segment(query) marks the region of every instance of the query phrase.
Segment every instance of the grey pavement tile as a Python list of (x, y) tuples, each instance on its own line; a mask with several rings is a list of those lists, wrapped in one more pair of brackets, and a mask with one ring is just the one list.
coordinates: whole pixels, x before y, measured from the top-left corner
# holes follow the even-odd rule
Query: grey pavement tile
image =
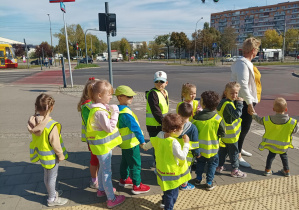
[(0, 209), (3, 210), (14, 210), (17, 206), (21, 198), (17, 196), (14, 196), (12, 197), (1, 198), (0, 196)]
[(31, 174), (30, 179), (29, 177), (28, 183), (35, 183), (40, 182), (44, 180), (44, 173), (43, 172), (41, 173), (35, 173)]
[(90, 173), (89, 168), (87, 168), (83, 170), (81, 169), (75, 169), (74, 171), (73, 178), (82, 178), (89, 177), (90, 175)]
[(83, 188), (83, 180), (82, 178), (78, 178), (76, 179), (71, 179), (59, 180), (59, 189), (64, 190), (81, 189)]
[(0, 189), (0, 198), (12, 197), (10, 196), (12, 195), (10, 195), (14, 187), (15, 186), (1, 186)]
[(23, 172), (24, 173), (39, 173), (43, 172), (43, 168), (40, 163), (36, 164), (31, 164), (26, 166)]
[(8, 176), (14, 175), (16, 174), (20, 174), (24, 171), (25, 167), (26, 166), (9, 166), (11, 167), (6, 167), (5, 169), (5, 173), (4, 171), (3, 175)]
[(31, 176), (31, 174), (22, 174), (18, 175), (14, 175), (10, 176), (6, 182), (5, 181), (5, 185), (13, 185), (26, 184)]
[(19, 200), (17, 207), (16, 205), (16, 210), (22, 210), (26, 209), (35, 210), (39, 210), (41, 209), (43, 204), (46, 203), (46, 198), (43, 196), (35, 195), (32, 195), (28, 196), (24, 196), (20, 198), (20, 202)]
[[(69, 179), (73, 178), (73, 176), (75, 169), (73, 169), (69, 167), (61, 167), (60, 165), (58, 172), (58, 178), (56, 179), (61, 180)], [(63, 168), (67, 169), (68, 170), (63, 170)]]
[(19, 185), (15, 185), (13, 189), (10, 193), (12, 194), (10, 195), (26, 196), (34, 194), (38, 184), (37, 183), (34, 183), (30, 184), (25, 184)]
[(39, 182), (38, 181), (37, 186), (35, 190), (35, 193), (38, 194), (47, 194), (47, 190), (45, 186), (44, 182)]
[(5, 186), (6, 181), (8, 180), (9, 176), (1, 176), (0, 174), (0, 186), (1, 188), (4, 184)]

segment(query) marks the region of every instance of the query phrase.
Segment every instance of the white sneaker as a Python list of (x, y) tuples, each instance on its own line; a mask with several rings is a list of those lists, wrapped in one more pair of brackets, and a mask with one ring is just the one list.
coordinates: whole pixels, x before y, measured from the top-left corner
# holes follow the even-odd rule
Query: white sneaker
[(161, 209), (164, 209), (165, 207), (165, 205), (161, 203), (160, 206)]
[(64, 205), (68, 202), (68, 199), (59, 197), (57, 196), (54, 201), (50, 202), (48, 200), (48, 203), (47, 203), (49, 207), (55, 206), (59, 206)]
[(239, 160), (239, 165), (245, 167), (251, 167), (251, 165), (243, 159), (243, 158), (242, 156)]
[(250, 157), (252, 156), (252, 154), (242, 149), (241, 152), (242, 155)]

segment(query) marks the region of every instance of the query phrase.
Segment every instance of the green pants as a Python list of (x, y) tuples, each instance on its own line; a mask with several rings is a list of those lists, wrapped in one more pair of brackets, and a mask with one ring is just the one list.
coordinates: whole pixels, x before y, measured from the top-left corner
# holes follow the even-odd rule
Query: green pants
[(120, 171), (121, 179), (125, 180), (126, 179), (128, 178), (131, 173), (131, 178), (133, 182), (134, 185), (139, 186), (141, 181), (141, 161), (140, 150), (139, 145), (138, 145), (134, 147), (129, 149), (122, 149), (122, 160), (120, 166)]

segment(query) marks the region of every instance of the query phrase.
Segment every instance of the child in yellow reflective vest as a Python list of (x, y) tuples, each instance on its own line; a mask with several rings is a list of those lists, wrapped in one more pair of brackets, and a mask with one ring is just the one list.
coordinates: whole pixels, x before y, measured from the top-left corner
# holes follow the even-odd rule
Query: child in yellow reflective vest
[(179, 137), (183, 130), (183, 120), (179, 115), (175, 114), (168, 114), (163, 118), (162, 127), (162, 131), (155, 137), (151, 137), (149, 142), (142, 147), (147, 150), (154, 147), (155, 151), (156, 162), (157, 176), (157, 181), (161, 188), (163, 192), (161, 208), (172, 210), (177, 199), (180, 185), (191, 179), (191, 177), (186, 159), (188, 153), (189, 147), (189, 137), (186, 135), (183, 136), (184, 145), (182, 150), (181, 144), (175, 139)]
[(47, 203), (49, 207), (54, 206), (58, 206), (66, 204), (69, 200), (67, 199), (59, 197), (62, 193), (62, 190), (55, 191), (56, 181), (58, 173), (59, 162), (63, 161), (63, 160), (68, 158), (68, 155), (61, 137), (61, 125), (50, 117), (50, 114), (53, 110), (55, 101), (53, 97), (49, 95), (45, 94), (40, 94), (37, 98), (35, 104), (35, 114), (29, 119), (27, 127), (29, 132), (32, 134), (32, 140), (30, 143), (30, 156), (31, 162), (35, 162), (40, 161), (42, 166), (44, 167), (44, 181), (48, 194)]
[[(86, 83), (82, 93), (82, 95), (78, 104), (77, 109), (81, 114), (82, 121), (81, 136), (81, 141), (83, 142), (87, 142), (86, 137), (86, 127), (89, 114), (91, 108), (90, 107), (91, 103), (92, 103), (88, 95), (88, 86), (92, 85), (99, 80), (92, 77), (86, 82)], [(98, 189), (98, 178), (99, 162), (97, 156), (93, 154), (92, 153), (88, 144), (88, 148), (91, 154), (90, 165), (90, 172), (91, 176), (90, 187), (96, 189)]]
[[(121, 178), (118, 185), (125, 187), (126, 186), (133, 186), (132, 193), (137, 194), (146, 193), (150, 191), (150, 186), (144, 185), (141, 181), (141, 159), (139, 145), (140, 144), (141, 148), (145, 143), (143, 133), (140, 127), (137, 116), (135, 115), (129, 107), (133, 100), (133, 98), (136, 94), (130, 87), (123, 85), (117, 87), (115, 93), (119, 102), (118, 108), (120, 112), (118, 120), (118, 125), (119, 131), (122, 137), (123, 142), (119, 145), (122, 150), (122, 160), (120, 166), (120, 172)], [(132, 178), (130, 178), (130, 173)]]
[(222, 119), (215, 110), (219, 102), (219, 96), (216, 92), (212, 91), (206, 91), (201, 94), (201, 98), (200, 103), (203, 110), (197, 113), (194, 117), (193, 124), (197, 127), (198, 131), (199, 145), (200, 154), (197, 158), (196, 171), (197, 176), (195, 180), (195, 185), (200, 185), (202, 180), (202, 176), (206, 164), (208, 165), (206, 175), (206, 190), (213, 190), (215, 187), (213, 181), (216, 169), (219, 163), (218, 151), (219, 147), (219, 139), (225, 135), (225, 127), (224, 123)]
[(275, 99), (273, 107), (273, 111), (277, 113), (274, 115), (263, 117), (259, 117), (256, 112), (252, 116), (254, 120), (265, 127), (265, 133), (263, 137), (262, 142), (259, 146), (259, 150), (269, 149), (269, 153), (267, 157), (266, 166), (264, 174), (266, 176), (272, 175), (271, 167), (272, 163), (275, 158), (276, 154), (280, 154), (280, 157), (282, 161), (283, 167), (281, 172), (284, 176), (289, 177), (290, 173), (288, 162), (287, 152), (288, 148), (293, 148), (292, 141), (292, 135), (299, 131), (299, 128), (297, 120), (289, 117), (285, 112), (287, 112), (287, 103), (285, 99), (280, 97)]

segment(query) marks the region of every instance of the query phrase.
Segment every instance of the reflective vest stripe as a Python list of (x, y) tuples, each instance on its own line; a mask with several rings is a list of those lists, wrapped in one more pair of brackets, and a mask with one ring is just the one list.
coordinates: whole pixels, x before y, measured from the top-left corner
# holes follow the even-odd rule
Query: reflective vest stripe
[(45, 127), (48, 129), (50, 129), (50, 128), (54, 123), (58, 123), (56, 121), (52, 120), (50, 120)]
[(281, 154), (287, 152), (288, 149), (283, 149), (275, 147), (277, 146), (271, 145), (266, 144), (268, 145), (264, 145), (260, 144), (259, 147), (260, 150), (263, 150), (269, 148), (274, 150), (277, 151), (281, 152)]
[(122, 136), (122, 140), (124, 141), (129, 140), (135, 137), (135, 134), (133, 133), (130, 134)]
[(263, 119), (265, 119), (265, 121), (269, 121), (269, 116), (267, 116)]
[(292, 119), (290, 123), (290, 124), (294, 125), (296, 121), (297, 120)]
[[(146, 117), (149, 118), (154, 118), (154, 115), (150, 113), (146, 113)], [(166, 114), (161, 114), (164, 116), (162, 117), (166, 116)]]
[(83, 124), (82, 123), (81, 129), (82, 129), (86, 130), (86, 126)]
[(237, 125), (238, 127), (238, 125), (240, 121), (240, 119), (237, 120), (239, 121), (237, 121), (233, 124), (229, 126), (226, 126), (226, 130), (233, 130)]
[(218, 145), (219, 143), (219, 141), (217, 140), (207, 140), (209, 141), (205, 140), (199, 140), (199, 144), (209, 145), (207, 146), (212, 145)]
[(111, 135), (106, 137), (107, 138), (100, 139), (90, 140), (92, 139), (87, 139), (88, 143), (91, 145), (101, 145), (109, 142), (113, 140), (117, 137), (121, 135), (120, 134), (118, 130), (117, 132)]
[(263, 138), (263, 142), (277, 145), (282, 146), (286, 146), (290, 144), (290, 142), (285, 142), (274, 140), (269, 139), (265, 138)]
[(55, 165), (56, 164), (56, 160), (55, 159), (53, 160), (44, 160), (40, 159), (41, 164), (44, 165)]
[(186, 157), (187, 162), (193, 162), (193, 158), (189, 157)]
[(163, 181), (173, 181), (177, 180), (186, 175), (189, 173), (189, 167), (184, 173), (179, 175), (175, 176), (161, 175), (158, 171), (157, 176)]
[(238, 130), (237, 129), (236, 133), (230, 134), (225, 134), (225, 137), (224, 135), (223, 139), (228, 138), (234, 138), (238, 136), (238, 135), (241, 131), (241, 125)]
[[(199, 147), (199, 143), (198, 142), (194, 143), (192, 141), (191, 146), (194, 148), (198, 148)], [(191, 141), (190, 140), (190, 142), (191, 142)]]
[[(46, 151), (40, 151), (36, 146), (34, 149), (30, 149), (30, 154), (34, 154), (34, 152), (37, 152), (39, 155), (44, 156), (54, 155), (55, 154), (54, 150)], [(61, 143), (61, 148), (64, 148), (64, 143)], [(34, 159), (33, 157), (32, 159)]]
[(85, 133), (81, 133), (81, 138), (87, 139), (86, 138), (86, 134)]
[(38, 157), (38, 154), (35, 154), (34, 156), (30, 158), (31, 161)]
[(207, 150), (203, 148), (200, 148), (200, 152), (202, 153), (209, 154), (214, 154), (218, 153), (218, 149), (211, 149)]
[(217, 121), (221, 119), (221, 116), (217, 114), (215, 118)]

